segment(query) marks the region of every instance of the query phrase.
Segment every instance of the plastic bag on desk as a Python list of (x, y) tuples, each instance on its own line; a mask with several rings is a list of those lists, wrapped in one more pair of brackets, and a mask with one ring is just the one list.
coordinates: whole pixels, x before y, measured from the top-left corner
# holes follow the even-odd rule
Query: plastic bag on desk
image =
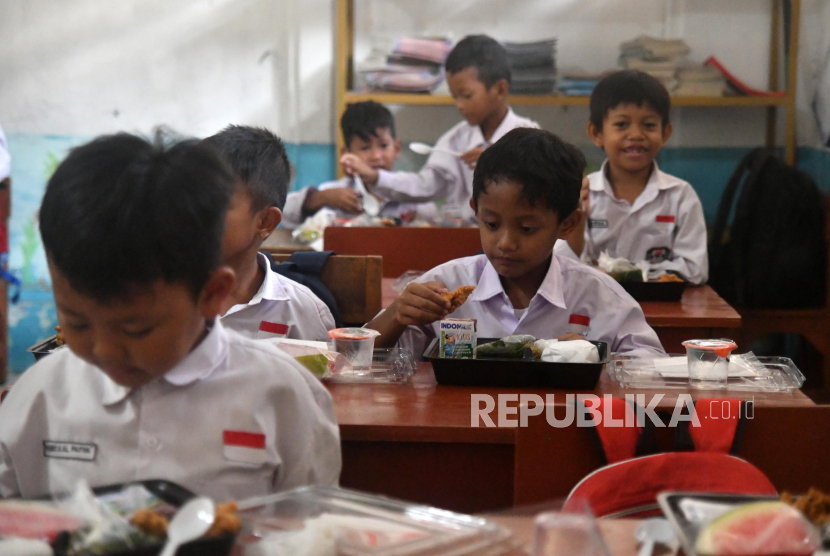
[(567, 340), (563, 341), (553, 340), (538, 340), (535, 344), (536, 349), (541, 351), (541, 360), (547, 362), (597, 363), (599, 362), (599, 355), (597, 347), (586, 340)]
[(649, 275), (650, 265), (647, 261), (638, 261), (636, 264), (624, 258), (613, 258), (609, 256), (607, 252), (603, 251), (600, 255), (597, 262), (597, 267), (621, 282), (628, 281), (634, 281), (638, 282), (647, 280)]
[[(351, 363), (344, 355), (332, 350), (323, 342), (302, 342), (279, 340), (273, 340), (277, 347), (284, 351), (300, 363), (321, 380), (330, 378), (352, 368)], [(324, 344), (325, 348), (312, 344)]]

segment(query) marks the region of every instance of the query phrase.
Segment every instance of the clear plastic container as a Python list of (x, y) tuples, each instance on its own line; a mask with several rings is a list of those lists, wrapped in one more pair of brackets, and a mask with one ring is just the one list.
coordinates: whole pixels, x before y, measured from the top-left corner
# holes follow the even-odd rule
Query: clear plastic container
[(368, 372), (364, 370), (355, 372), (350, 367), (334, 373), (326, 380), (331, 383), (387, 383), (402, 384), (407, 382), (417, 369), (417, 364), (410, 350), (396, 348), (374, 348), (371, 367)]
[(681, 344), (686, 347), (689, 379), (689, 387), (697, 389), (723, 389), (727, 387), (728, 369), (728, 358), (730, 354), (737, 346), (734, 341), (726, 339), (718, 339), (716, 340), (688, 340)]
[(398, 501), (384, 497), (328, 487), (305, 487), (281, 493), (239, 501), (240, 516), (247, 525), (238, 539), (244, 556), (272, 556), (297, 553), (297, 547), (310, 548), (311, 543), (322, 553), (335, 553), (339, 556), (450, 556), (482, 555), (501, 556), (517, 547), (510, 531), (485, 519)]
[(364, 328), (342, 328), (329, 331), (329, 336), (333, 343), (333, 350), (342, 354), (348, 358), (352, 365), (352, 369), (354, 373), (370, 373), (372, 362), (375, 337), (379, 335), (377, 331)]

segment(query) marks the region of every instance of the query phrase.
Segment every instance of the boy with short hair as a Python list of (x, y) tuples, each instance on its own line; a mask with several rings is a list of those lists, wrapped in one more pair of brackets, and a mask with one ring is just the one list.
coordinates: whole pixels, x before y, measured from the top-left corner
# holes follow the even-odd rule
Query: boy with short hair
[(621, 257), (634, 261), (647, 260), (655, 270), (676, 272), (689, 282), (698, 284), (706, 282), (708, 274), (707, 239), (705, 222), (701, 202), (690, 183), (658, 170), (655, 158), (672, 133), (669, 93), (656, 78), (638, 70), (623, 70), (604, 78), (595, 88), (591, 96), (588, 135), (596, 145), (604, 149), (607, 158), (600, 170), (589, 175), (589, 212), (586, 224), (557, 246), (557, 252), (589, 262), (596, 260), (604, 250), (613, 258)]
[(82, 478), (94, 486), (153, 478), (167, 479), (219, 500), (243, 498), (309, 484), (336, 485), (341, 465), (338, 429), (330, 395), (314, 376), (275, 346), (246, 339), (224, 328), (216, 317), (235, 280), (232, 269), (221, 265), (221, 242), (234, 176), (213, 151), (197, 143), (187, 142), (165, 148), (129, 134), (101, 137), (72, 151), (50, 178), (39, 213), (42, 238), (53, 283), (55, 303), (67, 348), (48, 355), (22, 375), (0, 407), (0, 496), (33, 497), (71, 488)]
[[(341, 155), (351, 154), (368, 166), (376, 170), (390, 171), (401, 152), (401, 143), (396, 138), (394, 117), (386, 107), (374, 101), (366, 101), (348, 104), (340, 122), (344, 145)], [(307, 218), (324, 208), (333, 210), (335, 216), (343, 218), (353, 217), (363, 211), (362, 202), (353, 177), (348, 176), (338, 180), (327, 182), (317, 187), (307, 187), (288, 194), (283, 213), (283, 225), (290, 228), (296, 228)], [(430, 213), (435, 211), (433, 204), (417, 203), (404, 203), (379, 199), (382, 203), (379, 216), (401, 218), (417, 212)]]
[(230, 202), (223, 242), (223, 262), (235, 271), (237, 279), (236, 286), (222, 306), (222, 321), (224, 326), (250, 338), (258, 339), (283, 337), (292, 339), (328, 341), (328, 330), (335, 328), (334, 318), (328, 307), (306, 287), (273, 271), (266, 256), (258, 251), (262, 243), (280, 223), (290, 181), (290, 166), (282, 140), (264, 128), (232, 125), (203, 141), (222, 155), (239, 178)]
[(511, 73), (506, 51), (497, 41), (485, 35), (470, 35), (461, 40), (448, 55), (445, 64), (448, 84), (458, 110), (465, 120), (456, 125), (439, 138), (424, 167), (418, 173), (394, 172), (373, 169), (352, 155), (344, 155), (341, 160), (348, 174), (359, 174), (374, 193), (389, 200), (416, 202), (443, 200), (449, 205), (460, 208), (464, 217), (473, 220), (473, 212), (468, 205), (472, 194), (473, 169), (481, 153), (512, 129), (525, 127), (538, 128), (537, 122), (515, 115), (508, 103)]
[(478, 219), (484, 254), (455, 260), (439, 266), (412, 282), (394, 303), (366, 326), (381, 332), (375, 345), (386, 347), (398, 343), (420, 355), (438, 332), (439, 321), (447, 315), (451, 304), (439, 294), (463, 286), (477, 287), (451, 318), (476, 319), (478, 337), (503, 337), (515, 334), (529, 334), (541, 339), (574, 339), (569, 323), (587, 325), (586, 339), (607, 342), (611, 351), (648, 356), (664, 355), (660, 341), (646, 322), (641, 308), (615, 280), (599, 271), (553, 253), (555, 241), (569, 233), (582, 218), (578, 205), (585, 160), (581, 152), (549, 132), (535, 129), (515, 129), (482, 153), (475, 170), (471, 205)]

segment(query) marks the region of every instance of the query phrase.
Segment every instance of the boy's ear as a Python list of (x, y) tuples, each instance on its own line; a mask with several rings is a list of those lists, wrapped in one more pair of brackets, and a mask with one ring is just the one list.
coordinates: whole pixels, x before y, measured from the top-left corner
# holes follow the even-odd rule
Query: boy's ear
[(581, 209), (577, 208), (573, 213), (560, 223), (557, 233), (557, 239), (567, 239), (570, 235), (581, 223), (585, 215)]
[(281, 221), (282, 215), (281, 211), (276, 207), (272, 206), (264, 209), (260, 212), (258, 223), (258, 233), (262, 240), (271, 235), (271, 234)]
[(394, 145), (395, 149), (394, 160), (396, 160), (400, 157), (402, 150), (402, 145), (400, 140), (396, 138)]
[(601, 131), (590, 121), (587, 125), (587, 134), (594, 144), (598, 147), (603, 148), (604, 139)]
[(497, 96), (502, 99), (506, 99), (509, 94), (510, 85), (506, 79), (501, 79), (495, 83), (493, 87)]
[(670, 121), (663, 129), (662, 136), (663, 134), (663, 143), (667, 142), (671, 135), (673, 131), (673, 127)]
[(472, 197), (469, 202), (470, 206), (474, 212), (475, 213), (477, 213), (477, 207), (474, 199)]
[(210, 277), (200, 293), (198, 304), (199, 309), (203, 317), (207, 319), (212, 319), (222, 314), (222, 306), (225, 300), (234, 288), (236, 279), (234, 271), (228, 266), (220, 266), (212, 272)]

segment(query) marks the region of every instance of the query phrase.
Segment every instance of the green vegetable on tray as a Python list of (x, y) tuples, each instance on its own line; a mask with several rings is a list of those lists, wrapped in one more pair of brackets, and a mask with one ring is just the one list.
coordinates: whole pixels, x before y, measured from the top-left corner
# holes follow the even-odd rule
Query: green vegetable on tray
[(619, 282), (644, 282), (643, 274), (642, 270), (638, 269), (633, 269), (635, 270), (630, 270), (618, 272), (610, 272), (609, 275), (613, 278)]
[(295, 357), (295, 359), (316, 376), (319, 378), (323, 378), (327, 374), (329, 360), (324, 354), (316, 354), (314, 355), (304, 355)]
[(476, 349), (476, 358), (496, 358), (521, 359), (525, 359), (525, 350), (530, 348), (527, 343), (505, 343), (502, 339), (497, 341), (480, 345)]

